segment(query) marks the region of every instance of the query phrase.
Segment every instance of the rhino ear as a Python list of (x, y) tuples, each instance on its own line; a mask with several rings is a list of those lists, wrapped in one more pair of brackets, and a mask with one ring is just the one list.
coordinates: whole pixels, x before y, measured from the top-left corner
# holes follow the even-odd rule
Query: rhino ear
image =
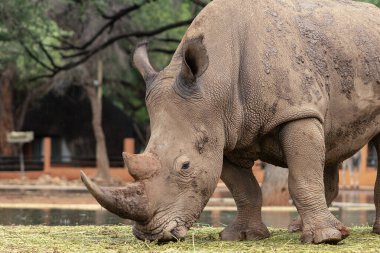
[(183, 56), (183, 62), (181, 72), (183, 77), (189, 81), (193, 81), (197, 78), (201, 76), (206, 70), (209, 64), (209, 60), (208, 58), (207, 51), (203, 43), (203, 36), (195, 39), (190, 40), (184, 44), (182, 56)]
[(137, 69), (140, 73), (146, 82), (152, 79), (157, 73), (154, 69), (150, 63), (147, 51), (147, 42), (143, 42), (138, 45), (133, 54), (133, 64)]

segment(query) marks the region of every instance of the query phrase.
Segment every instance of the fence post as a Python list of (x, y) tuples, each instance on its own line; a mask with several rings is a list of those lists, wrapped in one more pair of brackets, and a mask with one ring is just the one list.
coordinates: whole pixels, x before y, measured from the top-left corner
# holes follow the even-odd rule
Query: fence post
[(49, 174), (51, 169), (51, 138), (49, 137), (45, 137), (43, 140), (43, 149), (44, 157), (43, 155), (44, 163), (44, 174)]
[(124, 151), (129, 153), (134, 154), (135, 152), (135, 142), (134, 138), (125, 138), (124, 141), (123, 145), (124, 147)]

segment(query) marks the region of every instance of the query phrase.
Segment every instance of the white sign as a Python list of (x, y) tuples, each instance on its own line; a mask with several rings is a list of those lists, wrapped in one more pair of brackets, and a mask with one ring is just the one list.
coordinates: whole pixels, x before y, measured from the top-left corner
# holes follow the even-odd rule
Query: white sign
[(10, 143), (27, 143), (33, 141), (34, 137), (34, 132), (28, 131), (30, 132), (19, 132), (13, 131), (9, 133), (7, 133), (7, 142)]

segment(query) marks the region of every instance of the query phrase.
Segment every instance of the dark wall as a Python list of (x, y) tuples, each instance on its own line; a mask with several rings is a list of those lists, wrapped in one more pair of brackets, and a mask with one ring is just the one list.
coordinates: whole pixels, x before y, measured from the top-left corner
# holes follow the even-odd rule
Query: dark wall
[[(51, 92), (41, 99), (38, 104), (27, 113), (23, 130), (26, 131), (34, 131), (36, 136), (42, 137), (47, 136), (64, 138), (68, 144), (70, 151), (77, 156), (95, 156), (95, 140), (92, 128), (92, 114), (89, 100), (83, 91), (80, 87), (73, 86), (67, 89), (64, 95), (61, 95)], [(108, 152), (108, 156), (120, 156), (123, 149), (123, 139), (127, 137), (131, 137), (138, 141), (137, 135), (134, 130), (133, 124), (133, 120), (117, 107), (113, 105), (111, 101), (103, 97), (103, 106), (102, 123), (105, 134)], [(136, 145), (141, 147), (141, 142)]]

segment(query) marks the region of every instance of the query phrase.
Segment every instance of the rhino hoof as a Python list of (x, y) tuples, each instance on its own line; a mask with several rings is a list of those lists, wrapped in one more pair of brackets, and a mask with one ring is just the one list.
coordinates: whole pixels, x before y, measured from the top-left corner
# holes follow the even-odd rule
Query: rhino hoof
[(315, 233), (309, 232), (303, 233), (301, 240), (303, 243), (310, 244), (312, 243), (317, 244), (323, 243), (332, 244), (336, 244), (340, 241), (346, 238), (349, 234), (349, 230), (345, 227), (343, 227), (340, 229), (339, 229), (331, 227), (327, 228), (319, 229), (315, 231), (313, 232)]
[(244, 230), (236, 229), (229, 229), (229, 227), (228, 227), (222, 231), (219, 235), (221, 239), (221, 240), (228, 241), (233, 241), (254, 240), (261, 240), (270, 237), (270, 233), (264, 224), (261, 228), (251, 229), (242, 229)]

